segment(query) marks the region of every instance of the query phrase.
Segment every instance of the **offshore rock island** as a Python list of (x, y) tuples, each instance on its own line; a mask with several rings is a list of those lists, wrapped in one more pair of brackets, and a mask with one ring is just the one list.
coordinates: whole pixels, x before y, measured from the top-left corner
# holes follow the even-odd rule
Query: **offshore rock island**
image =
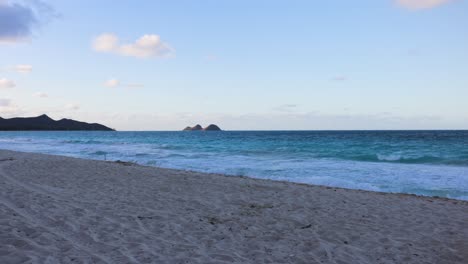
[(198, 124), (193, 127), (188, 126), (182, 130), (185, 131), (222, 131), (218, 126), (214, 124), (210, 124), (210, 125), (204, 128), (202, 128), (202, 126)]
[(0, 131), (113, 131), (115, 130), (101, 124), (95, 123), (88, 123), (64, 118), (56, 121), (44, 114), (36, 117), (19, 117), (7, 119), (0, 117)]

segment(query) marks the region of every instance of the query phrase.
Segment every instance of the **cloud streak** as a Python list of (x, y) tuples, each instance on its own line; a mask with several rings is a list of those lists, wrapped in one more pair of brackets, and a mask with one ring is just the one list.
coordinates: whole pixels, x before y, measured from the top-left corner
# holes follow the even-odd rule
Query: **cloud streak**
[(34, 96), (40, 98), (47, 98), (48, 96), (48, 94), (43, 92), (38, 92), (34, 93)]
[(162, 41), (159, 35), (151, 34), (147, 34), (142, 36), (132, 43), (126, 44), (122, 44), (119, 39), (117, 35), (110, 33), (104, 33), (94, 38), (92, 45), (93, 50), (97, 52), (110, 53), (126, 56), (138, 58), (163, 57), (169, 57), (174, 53), (174, 49), (166, 43)]
[(338, 81), (338, 82), (342, 81), (346, 81), (348, 79), (347, 77), (342, 75), (337, 75), (339, 76), (335, 76), (330, 79), (333, 81)]
[(144, 87), (144, 85), (140, 83), (132, 83), (122, 84), (120, 80), (113, 78), (104, 82), (104, 86), (111, 88), (120, 87), (135, 88), (140, 88)]
[(24, 65), (16, 65), (14, 68), (15, 71), (19, 73), (29, 73), (31, 72), (33, 68), (32, 69), (32, 65), (22, 64)]
[(424, 9), (428, 9), (436, 7), (454, 1), (452, 0), (395, 0), (398, 5), (408, 9), (415, 10)]
[(72, 103), (68, 103), (70, 104), (65, 105), (65, 108), (66, 110), (75, 111), (80, 109), (80, 106), (78, 104)]

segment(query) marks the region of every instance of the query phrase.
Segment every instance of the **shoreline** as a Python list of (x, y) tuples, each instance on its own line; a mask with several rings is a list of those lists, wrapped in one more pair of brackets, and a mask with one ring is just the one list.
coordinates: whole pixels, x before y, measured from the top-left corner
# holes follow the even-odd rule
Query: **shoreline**
[(155, 165), (150, 165), (140, 164), (136, 162), (131, 161), (117, 160), (109, 160), (85, 158), (79, 157), (69, 156), (54, 154), (49, 154), (36, 152), (16, 151), (17, 150), (1, 149), (0, 147), (0, 152), (5, 151), (15, 152), (29, 154), (36, 154), (55, 157), (63, 157), (87, 161), (92, 161), (122, 164), (130, 164), (133, 166), (137, 166), (167, 170), (178, 172), (191, 173), (198, 174), (202, 174), (225, 177), (233, 177), (244, 178), (252, 180), (256, 180), (272, 182), (277, 182), (289, 184), (293, 184), (323, 188), (330, 189), (340, 189), (350, 191), (367, 192), (377, 194), (384, 194), (410, 196), (414, 197), (423, 198), (438, 199), (451, 201), (466, 202), (468, 205), (468, 200), (452, 198), (450, 197), (435, 196), (425, 195), (410, 193), (398, 192), (378, 191), (354, 188), (349, 188), (336, 186), (332, 186), (309, 183), (300, 182), (284, 180), (280, 180), (264, 178), (246, 175), (239, 175), (207, 172), (185, 169), (172, 168), (162, 167)]
[(53, 155), (0, 150), (0, 243), (0, 262), (29, 261), (59, 263), (89, 262), (104, 263), (186, 263), (327, 263), (462, 263), (468, 259), (468, 229), (465, 222), (468, 217), (468, 201), (400, 193), (390, 193), (332, 187), (292, 182), (161, 168), (124, 162), (91, 160)]
[[(54, 156), (74, 158), (74, 159), (87, 160), (99, 161), (111, 163), (115, 163), (126, 166), (138, 166), (152, 168), (156, 168), (165, 170), (169, 170), (177, 172), (187, 173), (202, 174), (215, 176), (220, 177), (235, 177), (243, 179), (247, 179), (257, 181), (277, 182), (279, 183), (296, 185), (305, 186), (310, 186), (318, 188), (333, 189), (338, 189), (346, 191), (354, 191), (367, 193), (371, 193), (377, 195), (392, 195), (407, 196), (419, 198), (424, 199), (426, 198), (431, 199), (435, 199), (458, 202), (464, 202), (468, 204), (468, 200), (459, 199), (447, 197), (414, 194), (410, 193), (396, 192), (374, 191), (370, 190), (348, 188), (335, 186), (331, 186), (316, 184), (291, 181), (285, 180), (279, 180), (264, 178), (257, 177), (245, 175), (237, 175), (217, 173), (204, 172), (186, 169), (169, 168), (150, 165), (139, 164), (135, 162), (118, 160), (113, 161), (109, 160), (85, 159), (86, 158), (73, 157), (51, 154), (47, 154), (37, 153), (37, 154)], [(32, 152), (23, 152), (26, 153), (34, 153)], [(0, 149), (1, 152), (4, 149)]]

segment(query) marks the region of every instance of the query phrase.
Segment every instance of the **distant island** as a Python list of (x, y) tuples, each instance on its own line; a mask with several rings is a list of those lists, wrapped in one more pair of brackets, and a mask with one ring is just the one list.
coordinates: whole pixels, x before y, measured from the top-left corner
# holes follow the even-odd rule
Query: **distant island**
[(193, 127), (187, 126), (189, 127), (184, 128), (183, 131), (222, 131), (218, 126), (214, 124), (210, 124), (210, 125), (204, 128), (202, 128), (202, 126), (198, 124)]
[(6, 119), (0, 117), (0, 131), (33, 131), (38, 130), (47, 131), (80, 131), (84, 130), (89, 131), (113, 131), (115, 130), (106, 126), (96, 123), (87, 123), (65, 118), (57, 121), (44, 114), (37, 117), (21, 117)]

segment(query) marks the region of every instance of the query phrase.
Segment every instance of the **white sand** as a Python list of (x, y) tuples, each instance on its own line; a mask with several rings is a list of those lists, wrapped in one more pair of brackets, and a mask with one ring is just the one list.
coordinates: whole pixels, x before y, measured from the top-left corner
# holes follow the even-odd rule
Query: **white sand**
[(30, 154), (1, 150), (0, 155), (0, 263), (242, 263), (468, 263), (468, 202), (397, 194), (386, 194), (254, 179), (197, 173), (99, 161), (93, 161), (38, 154)]

